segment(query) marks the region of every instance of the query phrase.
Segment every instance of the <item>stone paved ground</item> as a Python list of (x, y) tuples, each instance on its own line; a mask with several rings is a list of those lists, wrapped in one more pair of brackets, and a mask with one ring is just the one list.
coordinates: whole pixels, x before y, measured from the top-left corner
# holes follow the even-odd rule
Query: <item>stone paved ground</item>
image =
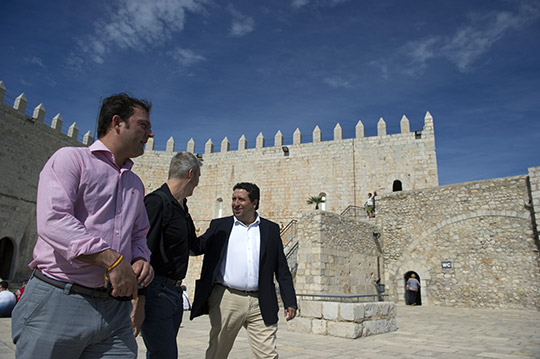
[[(528, 311), (482, 310), (455, 308), (427, 307), (423, 306), (415, 307), (398, 306), (398, 331), (354, 340), (288, 332), (283, 322), (278, 332), (278, 348), (281, 358), (309, 359), (324, 358), (340, 358), (344, 359), (361, 358), (377, 359), (390, 358), (439, 358), (450, 359), (483, 358), (507, 359), (540, 358), (540, 312)], [(179, 336), (180, 358), (203, 358), (207, 343), (209, 325), (207, 316), (191, 322), (187, 320), (180, 330)], [(10, 332), (10, 319), (1, 318), (0, 323), (0, 359), (14, 359), (15, 346), (11, 343)], [(244, 331), (242, 329), (229, 358), (250, 358), (249, 345)], [(139, 338), (139, 357), (144, 358), (144, 345)]]

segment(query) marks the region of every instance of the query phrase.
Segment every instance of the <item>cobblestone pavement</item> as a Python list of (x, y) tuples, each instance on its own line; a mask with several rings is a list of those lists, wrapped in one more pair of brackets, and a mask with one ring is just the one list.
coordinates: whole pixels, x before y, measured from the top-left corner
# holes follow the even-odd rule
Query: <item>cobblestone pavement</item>
[[(281, 358), (309, 359), (320, 358), (367, 358), (371, 359), (394, 358), (442, 358), (449, 359), (482, 358), (540, 358), (540, 312), (529, 311), (489, 310), (417, 306), (417, 307), (398, 306), (398, 330), (395, 332), (352, 340), (333, 337), (288, 332), (285, 324), (281, 321), (278, 333), (278, 349)], [(208, 316), (204, 316), (193, 321), (185, 320), (179, 333), (179, 358), (204, 358), (209, 328)], [(11, 341), (10, 330), (11, 322), (9, 318), (0, 318), (0, 359), (14, 359), (15, 347)], [(250, 350), (245, 330), (241, 330), (229, 358), (250, 358)], [(145, 349), (142, 341), (139, 337), (139, 358), (145, 358)]]

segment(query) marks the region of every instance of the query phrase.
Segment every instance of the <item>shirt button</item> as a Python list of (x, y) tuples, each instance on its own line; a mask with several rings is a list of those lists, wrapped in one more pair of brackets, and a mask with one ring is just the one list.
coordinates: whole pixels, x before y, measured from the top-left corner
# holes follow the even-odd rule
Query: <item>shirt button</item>
[(120, 233), (117, 229), (115, 232), (118, 236)]

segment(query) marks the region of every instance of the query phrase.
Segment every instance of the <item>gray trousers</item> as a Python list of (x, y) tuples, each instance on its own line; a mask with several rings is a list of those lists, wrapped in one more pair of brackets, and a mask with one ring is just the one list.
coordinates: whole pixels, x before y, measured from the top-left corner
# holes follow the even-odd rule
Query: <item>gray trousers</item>
[(137, 346), (131, 326), (130, 315), (132, 307), (131, 302), (121, 302), (114, 299), (94, 299), (90, 297), (76, 294), (70, 294), (68, 290), (56, 287), (33, 277), (26, 286), (25, 292), (16, 306), (12, 315), (12, 334), (13, 340), (16, 345), (16, 359), (31, 358), (137, 358)]

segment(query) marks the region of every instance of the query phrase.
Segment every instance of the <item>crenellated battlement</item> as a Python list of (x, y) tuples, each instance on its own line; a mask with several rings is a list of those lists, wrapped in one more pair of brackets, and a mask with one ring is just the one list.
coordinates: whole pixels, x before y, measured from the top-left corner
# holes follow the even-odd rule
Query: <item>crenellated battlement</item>
[(87, 131), (82, 137), (82, 139), (79, 139), (79, 129), (75, 121), (72, 123), (65, 132), (63, 131), (64, 121), (59, 113), (54, 116), (51, 121), (49, 126), (45, 123), (46, 113), (44, 105), (41, 103), (33, 109), (32, 114), (27, 113), (27, 108), (28, 102), (24, 93), (22, 93), (15, 99), (12, 107), (4, 103), (6, 96), (6, 88), (2, 80), (0, 82), (0, 105), (2, 106), (13, 115), (18, 115), (32, 121), (35, 124), (49, 127), (61, 135), (66, 136), (82, 144), (87, 146), (93, 143), (93, 137), (91, 131)]
[[(362, 140), (373, 140), (378, 141), (387, 139), (394, 140), (400, 136), (411, 137), (410, 123), (407, 117), (403, 115), (400, 121), (400, 126), (401, 132), (397, 134), (387, 134), (386, 121), (381, 117), (377, 124), (377, 136), (365, 137), (364, 124), (359, 120), (355, 127), (355, 138)], [(322, 132), (317, 124), (312, 133), (312, 142), (304, 142), (302, 134), (298, 127), (294, 132), (292, 146), (300, 145), (310, 143), (315, 144), (325, 142), (325, 143), (334, 142), (345, 140), (343, 137), (343, 131), (341, 125), (337, 123), (333, 131), (333, 141), (322, 141)], [(424, 135), (433, 137), (434, 133), (433, 122), (433, 118), (429, 111), (427, 111), (424, 120), (424, 125), (423, 130), (414, 132), (415, 138), (420, 138)], [(261, 131), (255, 139), (255, 149), (261, 149), (266, 147), (266, 139)], [(274, 136), (273, 147), (280, 147), (284, 146), (284, 136), (279, 129)], [(221, 142), (220, 149), (220, 153), (231, 152), (231, 143), (226, 135)], [(213, 140), (210, 137), (204, 145), (204, 154), (210, 154), (215, 153), (215, 148)], [(243, 133), (238, 141), (237, 151), (248, 150), (248, 141)], [(166, 150), (161, 152), (175, 152), (176, 144), (172, 136), (166, 141)], [(186, 152), (195, 153), (195, 142), (192, 137), (187, 143)], [(151, 137), (146, 144), (146, 151), (155, 151), (155, 141)]]
[[(306, 142), (299, 127), (293, 132), (292, 144), (285, 143), (283, 133), (278, 129), (270, 145), (261, 131), (254, 140), (254, 147), (248, 148), (248, 140), (244, 133), (239, 137), (237, 150), (231, 150), (231, 142), (226, 135), (219, 143), (210, 138), (204, 144), (204, 152), (198, 155), (204, 162), (201, 179), (194, 193), (190, 208), (201, 228), (205, 228), (206, 222), (220, 213), (229, 214), (227, 208), (222, 208), (222, 199), (229, 197), (231, 188), (238, 182), (251, 181), (266, 189), (261, 196), (261, 213), (279, 223), (285, 224), (303, 214), (307, 208), (305, 202), (310, 196), (320, 195), (326, 198), (324, 209), (340, 214), (347, 206), (362, 204), (368, 192), (376, 191), (380, 194), (392, 192), (395, 188), (408, 189), (421, 189), (438, 185), (433, 118), (428, 111), (424, 118), (423, 129), (411, 132), (409, 119), (404, 114), (400, 121), (400, 133), (388, 134), (385, 120), (381, 117), (377, 123), (377, 135), (366, 137), (362, 120), (357, 122), (353, 138), (344, 138), (342, 126), (338, 122), (333, 129), (333, 139), (324, 141), (321, 129), (317, 124), (310, 135), (310, 141)], [(141, 177), (148, 192), (160, 186), (167, 177), (170, 160), (176, 152), (184, 150), (195, 154), (195, 139), (189, 138), (187, 148), (177, 149), (173, 136), (168, 138), (165, 151), (155, 150), (153, 138), (147, 142), (145, 153), (134, 160), (133, 170)]]

